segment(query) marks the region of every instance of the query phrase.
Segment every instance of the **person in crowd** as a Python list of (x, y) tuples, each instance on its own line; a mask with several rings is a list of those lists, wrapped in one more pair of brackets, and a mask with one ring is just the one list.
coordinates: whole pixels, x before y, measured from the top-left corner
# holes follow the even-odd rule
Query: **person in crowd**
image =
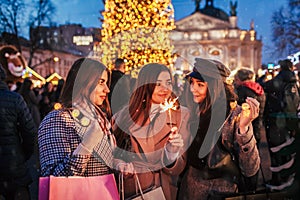
[(33, 85), (32, 81), (28, 78), (25, 78), (21, 86), (19, 91), (18, 91), (23, 97), (28, 106), (35, 123), (37, 127), (38, 127), (41, 121), (40, 113), (39, 108), (39, 104), (42, 98), (41, 91), (37, 96), (33, 90)]
[[(257, 144), (258, 148), (261, 140), (262, 133), (263, 134), (265, 134), (264, 119), (264, 111), (265, 103), (266, 99), (264, 91), (262, 87), (259, 83), (255, 82), (255, 74), (252, 69), (246, 68), (240, 68), (236, 73), (234, 76), (234, 82), (235, 90), (238, 96), (237, 104), (241, 106), (244, 102), (245, 104), (247, 97), (251, 97), (255, 99), (259, 102), (259, 116), (255, 119), (252, 122), (253, 130), (255, 138), (257, 142)], [(255, 175), (248, 179), (249, 183), (253, 189), (254, 190), (256, 190), (257, 186), (258, 177), (258, 173)]]
[[(177, 189), (177, 182), (178, 176), (184, 168), (185, 162), (181, 156), (185, 148), (184, 141), (188, 136), (189, 132), (187, 124), (188, 112), (187, 108), (180, 106), (172, 91), (172, 77), (169, 69), (164, 65), (156, 63), (151, 63), (143, 66), (138, 75), (135, 87), (128, 106), (124, 108), (113, 116), (113, 131), (116, 137), (118, 149), (115, 155), (132, 164), (131, 166), (137, 174), (141, 187), (144, 192), (155, 186), (157, 187), (161, 186), (166, 200), (176, 199)], [(125, 198), (129, 198), (137, 193), (136, 187), (137, 179), (134, 175), (124, 178), (124, 190)], [(164, 106), (174, 104), (168, 108)]]
[(4, 81), (6, 76), (6, 73), (0, 64), (0, 131), (0, 184), (0, 198), (20, 200), (30, 200), (29, 186), (32, 181), (32, 179), (26, 163), (31, 156), (34, 150), (34, 141), (37, 129), (25, 101), (20, 94), (10, 91)]
[(296, 171), (296, 161), (295, 156), (297, 156), (295, 147), (298, 142), (296, 139), (300, 129), (299, 119), (297, 115), (299, 103), (299, 89), (297, 85), (297, 79), (295, 74), (293, 71), (293, 64), (290, 60), (287, 59), (279, 61), (280, 69), (279, 73), (271, 80), (265, 83), (264, 88), (266, 95), (265, 120), (266, 118), (266, 134), (269, 145), (271, 160), (271, 164), (272, 178), (270, 182), (267, 186), (272, 190), (283, 190), (293, 185)]
[(87, 58), (80, 58), (74, 62), (68, 74), (59, 101), (62, 108), (51, 111), (41, 122), (38, 132), (38, 140), (40, 153), (41, 175), (46, 176), (52, 175), (57, 176), (97, 176), (112, 173), (115, 163), (113, 157), (113, 153), (115, 146), (115, 139), (110, 130), (111, 126), (109, 121), (110, 117), (110, 107), (108, 102), (107, 95), (110, 91), (109, 88), (110, 74), (108, 69), (101, 63), (95, 60)]
[(237, 192), (245, 191), (245, 184), (248, 188), (250, 186), (242, 180), (242, 176), (247, 177), (255, 176), (258, 172), (260, 165), (260, 158), (255, 139), (251, 122), (258, 116), (259, 110), (259, 102), (252, 98), (247, 97), (244, 109), (236, 103), (237, 96), (234, 92), (233, 85), (227, 80), (231, 72), (225, 65), (218, 61), (196, 58), (193, 70), (187, 77), (190, 84), (190, 90), (193, 95), (194, 104), (191, 103), (187, 104), (192, 112), (189, 121), (190, 125), (191, 135), (196, 134), (191, 143), (186, 153), (187, 159), (187, 164), (180, 184), (179, 199), (213, 199)]
[(54, 102), (58, 102), (60, 95), (62, 91), (63, 85), (64, 87), (65, 80), (62, 78), (63, 79), (59, 79), (58, 82), (57, 86), (54, 92)]
[(115, 65), (114, 70), (112, 70), (111, 76), (111, 80), (110, 91), (111, 91), (108, 96), (111, 107), (113, 113), (116, 113), (120, 110), (126, 105), (128, 105), (129, 100), (131, 91), (130, 82), (130, 76), (126, 74), (125, 73), (125, 63), (124, 59), (118, 58), (115, 61)]
[(54, 86), (53, 85), (51, 82), (46, 82), (42, 89), (42, 98), (40, 102), (40, 109), (41, 119), (43, 119), (53, 108), (53, 107), (55, 100)]
[(251, 97), (256, 99), (260, 104), (259, 111), (259, 116), (255, 119), (252, 122), (255, 139), (256, 139), (257, 143), (259, 143), (261, 139), (261, 134), (265, 133), (263, 124), (264, 118), (264, 110), (266, 98), (264, 91), (262, 87), (259, 83), (255, 82), (255, 73), (250, 69), (246, 68), (242, 68), (238, 70), (234, 76), (234, 82), (235, 90), (238, 96), (237, 104), (241, 105), (246, 102), (247, 97)]

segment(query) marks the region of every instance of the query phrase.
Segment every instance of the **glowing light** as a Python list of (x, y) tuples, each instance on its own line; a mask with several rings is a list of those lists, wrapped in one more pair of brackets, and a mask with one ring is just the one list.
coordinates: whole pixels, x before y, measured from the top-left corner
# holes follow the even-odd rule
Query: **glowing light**
[(61, 109), (62, 107), (63, 106), (59, 103), (55, 103), (54, 105), (54, 109), (57, 110)]
[(178, 97), (176, 98), (167, 100), (166, 98), (165, 101), (165, 102), (160, 104), (160, 106), (162, 110), (160, 111), (161, 113), (167, 111), (168, 111), (169, 119), (170, 119), (170, 123), (171, 131), (173, 131), (172, 123), (171, 110), (176, 110), (177, 108), (176, 104), (175, 106), (176, 101), (178, 98)]
[(94, 47), (94, 55), (92, 56), (99, 59), (111, 69), (114, 67), (114, 62), (117, 57), (119, 57), (127, 60), (125, 68), (133, 75), (137, 74), (140, 68), (144, 65), (151, 62), (156, 62), (164, 64), (171, 68), (173, 67), (174, 59), (174, 55), (172, 54), (174, 47), (171, 43), (170, 36), (170, 30), (175, 29), (174, 16), (174, 10), (170, 0), (162, 1), (150, 1), (130, 0), (126, 1), (112, 0), (107, 0), (105, 4), (105, 11), (101, 12), (104, 18), (101, 33), (102, 41)]

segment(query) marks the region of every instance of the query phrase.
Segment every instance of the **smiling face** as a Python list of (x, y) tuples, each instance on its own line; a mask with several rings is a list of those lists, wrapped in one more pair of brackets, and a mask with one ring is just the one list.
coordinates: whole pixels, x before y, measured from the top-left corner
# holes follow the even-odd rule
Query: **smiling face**
[(172, 82), (171, 77), (168, 71), (162, 71), (159, 75), (157, 79), (155, 88), (152, 95), (152, 102), (158, 104), (162, 103), (171, 96), (172, 88)]
[(94, 104), (99, 106), (102, 105), (107, 96), (107, 95), (110, 91), (107, 85), (108, 79), (108, 75), (107, 71), (103, 71), (103, 72), (95, 88), (91, 94), (90, 95), (90, 99)]
[(208, 87), (207, 82), (204, 82), (194, 78), (191, 78), (190, 91), (191, 91), (193, 95), (193, 99), (195, 103), (199, 103), (204, 102), (202, 101), (206, 98)]

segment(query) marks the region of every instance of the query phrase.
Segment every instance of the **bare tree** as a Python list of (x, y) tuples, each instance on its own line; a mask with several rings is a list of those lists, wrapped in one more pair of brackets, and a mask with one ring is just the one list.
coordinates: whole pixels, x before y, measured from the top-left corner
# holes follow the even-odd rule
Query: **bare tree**
[(33, 57), (36, 50), (40, 48), (40, 35), (39, 37), (41, 25), (46, 24), (51, 24), (51, 17), (55, 12), (55, 8), (51, 0), (37, 0), (34, 5), (35, 9), (31, 13), (29, 19), (29, 24), (30, 44), (30, 54), (28, 62), (28, 65), (31, 66), (32, 60)]
[[(44, 24), (51, 24), (51, 17), (55, 12), (55, 8), (50, 0), (36, 0), (32, 1), (16, 0), (1, 0), (0, 7), (0, 31), (3, 37), (4, 33), (8, 33), (10, 37), (4, 39), (6, 43), (15, 45), (21, 53), (20, 34), (24, 33), (20, 28), (26, 29), (29, 27), (28, 31), (30, 35), (30, 55), (28, 63), (30, 67), (34, 53), (39, 47), (39, 27)], [(25, 3), (29, 1), (31, 3)]]
[(21, 51), (21, 47), (19, 39), (20, 27), (24, 16), (23, 15), (25, 12), (25, 5), (23, 0), (1, 0), (0, 9), (0, 30), (3, 32), (1, 33), (6, 32), (11, 34), (14, 35), (16, 40), (14, 41), (16, 46), (19, 51)]
[(274, 49), (273, 53), (277, 56), (281, 57), (285, 57), (290, 54), (297, 52), (300, 48), (300, 0), (288, 0), (288, 4), (287, 7), (282, 7), (277, 11), (273, 13), (271, 21), (272, 25), (272, 40), (274, 44)]

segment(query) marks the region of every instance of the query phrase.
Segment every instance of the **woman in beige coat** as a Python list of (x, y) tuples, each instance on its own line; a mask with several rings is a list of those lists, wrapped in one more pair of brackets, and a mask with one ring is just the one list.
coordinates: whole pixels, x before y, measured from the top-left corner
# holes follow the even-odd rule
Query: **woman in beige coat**
[[(172, 93), (172, 77), (168, 68), (160, 64), (152, 63), (144, 66), (139, 73), (136, 83), (136, 87), (130, 99), (129, 105), (113, 116), (115, 122), (113, 126), (113, 131), (117, 140), (117, 144), (119, 148), (114, 155), (129, 163), (132, 163), (131, 167), (124, 163), (124, 171), (132, 172), (134, 170), (138, 176), (141, 187), (144, 193), (154, 188), (161, 187), (164, 195), (167, 200), (176, 199), (177, 189), (177, 180), (185, 165), (182, 155), (186, 148), (186, 139), (188, 135), (187, 123), (188, 115), (187, 109), (179, 105), (179, 103)], [(139, 193), (137, 180), (135, 175), (130, 174), (124, 177), (124, 190), (125, 198), (131, 197)], [(174, 103), (173, 107), (169, 109), (162, 107), (167, 100), (170, 104)], [(117, 167), (122, 170), (122, 165)]]

